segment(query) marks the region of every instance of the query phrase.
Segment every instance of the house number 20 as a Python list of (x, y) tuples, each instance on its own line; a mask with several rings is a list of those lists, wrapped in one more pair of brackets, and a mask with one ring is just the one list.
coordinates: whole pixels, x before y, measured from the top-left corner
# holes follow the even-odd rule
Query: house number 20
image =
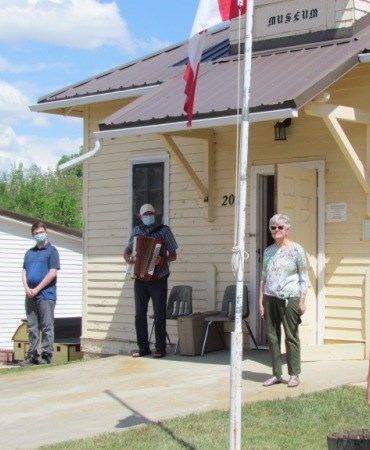
[(230, 205), (230, 206), (234, 204), (235, 202), (235, 195), (231, 194), (229, 195), (224, 195), (223, 198), (222, 206), (226, 206)]

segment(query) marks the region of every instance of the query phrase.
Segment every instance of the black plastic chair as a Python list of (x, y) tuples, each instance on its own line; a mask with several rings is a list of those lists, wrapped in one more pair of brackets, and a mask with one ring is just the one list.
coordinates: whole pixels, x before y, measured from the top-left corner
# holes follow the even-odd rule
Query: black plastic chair
[[(225, 290), (221, 310), (218, 315), (205, 317), (205, 321), (208, 322), (205, 333), (202, 346), (201, 355), (203, 356), (208, 336), (210, 326), (214, 323), (218, 324), (217, 325), (217, 329), (219, 332), (223, 341), (224, 341), (224, 337), (218, 325), (220, 323), (231, 322), (235, 322), (235, 312), (236, 290), (236, 285), (228, 285)], [(243, 298), (242, 321), (245, 323), (249, 333), (256, 348), (258, 350), (259, 348), (247, 320), (250, 312), (249, 307), (248, 292), (247, 287), (248, 286), (244, 285), (243, 290)]]
[[(192, 314), (192, 286), (186, 285), (177, 285), (172, 288), (168, 299), (166, 311), (166, 316), (167, 320), (176, 320), (180, 316), (186, 316)], [(155, 325), (153, 321), (149, 337), (149, 345), (154, 329)], [(167, 338), (169, 345), (173, 345), (169, 337), (168, 333), (166, 333)], [(175, 349), (176, 354), (179, 344), (179, 339), (177, 342)], [(149, 318), (154, 318), (153, 314)]]

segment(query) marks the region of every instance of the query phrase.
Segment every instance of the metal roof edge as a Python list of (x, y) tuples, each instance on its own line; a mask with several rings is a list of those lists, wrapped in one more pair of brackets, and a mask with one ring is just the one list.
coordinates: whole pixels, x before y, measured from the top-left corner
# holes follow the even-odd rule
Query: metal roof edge
[[(137, 135), (165, 133), (179, 131), (218, 127), (222, 126), (235, 125), (240, 121), (240, 115), (232, 115), (214, 118), (210, 118), (198, 120), (194, 120), (191, 127), (187, 127), (187, 121), (159, 124), (140, 127), (123, 128), (111, 130), (97, 131), (93, 133), (96, 139), (112, 138)], [(298, 109), (286, 108), (284, 109), (270, 110), (266, 111), (251, 113), (249, 117), (251, 123), (283, 119), (290, 117), (298, 117)]]
[(94, 103), (99, 103), (107, 101), (117, 100), (134, 97), (139, 97), (149, 93), (156, 89), (160, 85), (158, 84), (149, 86), (131, 89), (127, 89), (123, 91), (118, 91), (99, 94), (95, 94), (71, 99), (71, 98), (64, 100), (57, 100), (29, 106), (29, 109), (34, 112), (45, 112), (56, 109), (61, 108), (65, 108), (80, 105), (86, 105)]
[(0, 207), (0, 216), (5, 219), (11, 221), (20, 222), (24, 224), (32, 225), (34, 223), (41, 221), (45, 224), (47, 228), (59, 234), (67, 235), (75, 238), (82, 239), (83, 233), (79, 230), (61, 225), (60, 225), (44, 220), (24, 214), (12, 211)]

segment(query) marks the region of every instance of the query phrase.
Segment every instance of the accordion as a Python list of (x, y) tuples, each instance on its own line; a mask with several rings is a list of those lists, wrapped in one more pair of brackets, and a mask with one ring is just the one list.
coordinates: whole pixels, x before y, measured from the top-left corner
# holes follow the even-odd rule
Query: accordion
[(135, 259), (132, 278), (144, 280), (155, 280), (163, 264), (155, 265), (153, 263), (153, 259), (159, 256), (166, 256), (166, 247), (165, 242), (159, 239), (145, 236), (134, 236), (133, 245), (132, 257)]

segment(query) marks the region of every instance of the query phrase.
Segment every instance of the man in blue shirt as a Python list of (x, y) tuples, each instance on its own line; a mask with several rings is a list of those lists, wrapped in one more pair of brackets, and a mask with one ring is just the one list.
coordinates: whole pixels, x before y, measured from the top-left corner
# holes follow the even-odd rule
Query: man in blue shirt
[[(47, 239), (47, 230), (44, 222), (37, 222), (30, 227), (32, 234), (37, 244), (26, 252), (23, 265), (22, 280), (26, 295), (25, 304), (29, 338), (29, 347), (27, 358), (19, 364), (23, 366), (39, 364), (50, 364), (52, 359), (54, 339), (54, 311), (57, 298), (56, 292), (57, 276), (57, 272), (60, 268), (60, 263), (59, 254), (56, 248), (49, 243)], [(40, 331), (41, 333), (41, 360), (38, 352)]]
[(166, 255), (155, 257), (153, 261), (154, 265), (162, 265), (155, 280), (136, 279), (134, 284), (135, 302), (135, 324), (137, 339), (138, 349), (132, 352), (132, 357), (140, 357), (152, 354), (151, 353), (148, 340), (148, 329), (147, 318), (148, 304), (151, 297), (153, 304), (156, 344), (156, 349), (152, 357), (159, 358), (166, 356), (166, 313), (169, 270), (169, 263), (176, 260), (177, 256), (176, 250), (178, 247), (170, 227), (156, 222), (156, 212), (154, 208), (151, 204), (144, 204), (140, 209), (141, 224), (133, 228), (128, 244), (124, 252), (124, 258), (127, 264), (134, 264), (135, 260), (133, 253), (133, 241), (135, 236), (146, 236), (159, 239), (165, 243), (166, 251)]

